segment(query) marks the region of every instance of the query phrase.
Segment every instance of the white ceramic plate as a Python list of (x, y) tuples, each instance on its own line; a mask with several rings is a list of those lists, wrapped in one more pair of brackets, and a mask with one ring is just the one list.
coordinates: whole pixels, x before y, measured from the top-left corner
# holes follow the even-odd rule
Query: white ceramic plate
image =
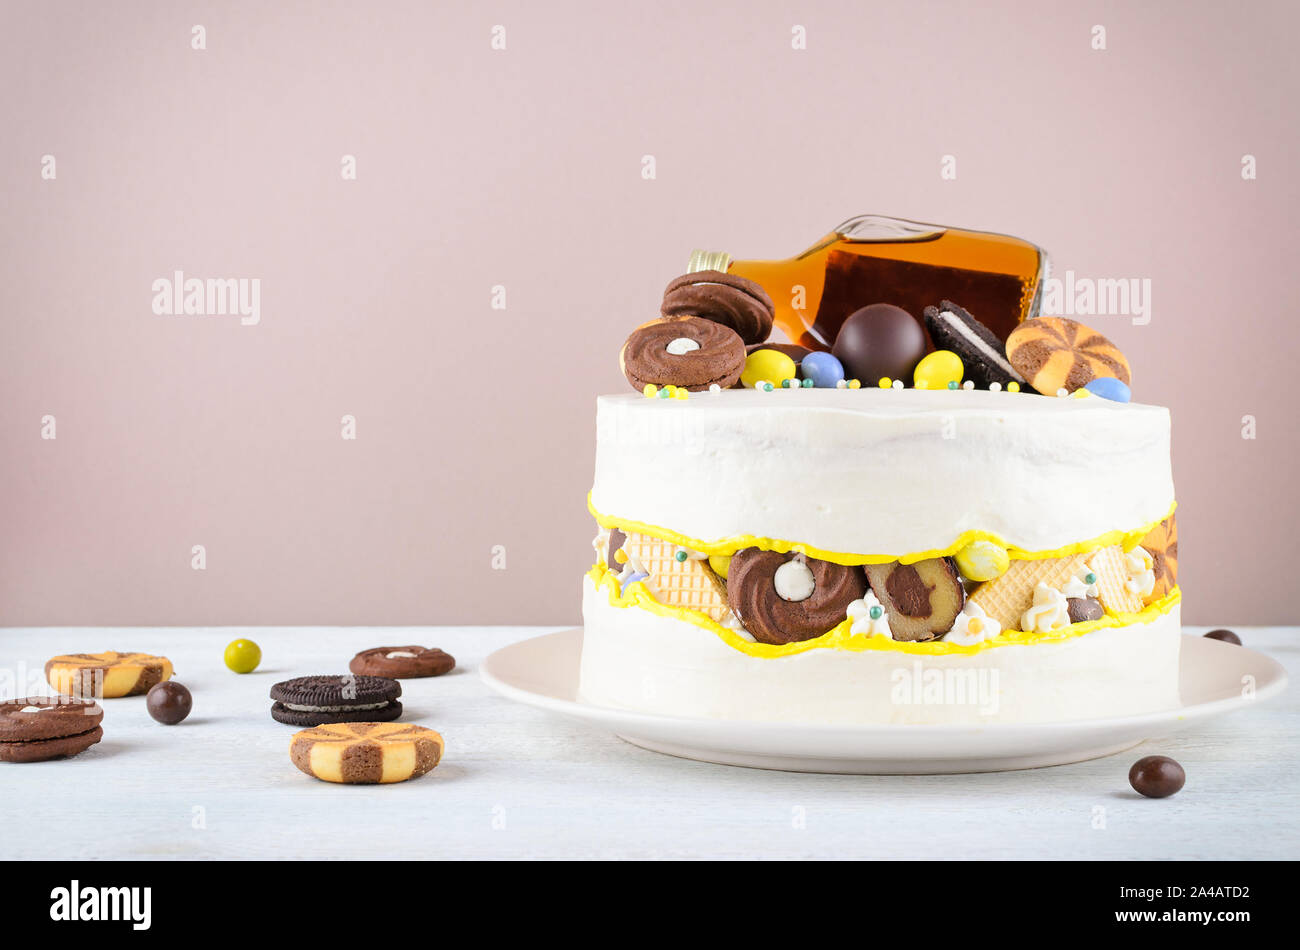
[[(656, 752), (721, 764), (785, 770), (867, 774), (950, 773), (1009, 770), (1065, 764), (1109, 755), (1190, 726), (1202, 719), (1239, 709), (1283, 692), (1287, 683), (1284, 669), (1271, 658), (1242, 647), (1184, 634), (1180, 675), (1182, 706), (1165, 711), (1127, 717), (1049, 723), (969, 725), (829, 725), (684, 718), (640, 713), (587, 703), (576, 698), (583, 631), (575, 629), (529, 639), (494, 652), (481, 664), (480, 675), (490, 687), (508, 698), (609, 729), (630, 743)], [(1243, 677), (1253, 677), (1254, 696), (1243, 689)]]

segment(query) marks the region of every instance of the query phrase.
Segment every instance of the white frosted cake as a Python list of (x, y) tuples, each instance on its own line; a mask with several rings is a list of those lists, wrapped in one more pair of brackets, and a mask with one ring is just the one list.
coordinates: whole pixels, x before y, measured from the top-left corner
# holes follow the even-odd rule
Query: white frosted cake
[[(1128, 362), (1105, 337), (1070, 320), (1037, 317), (1024, 321), (1004, 343), (954, 303), (926, 309), (924, 328), (900, 308), (875, 304), (849, 316), (831, 352), (753, 342), (766, 338), (763, 289), (727, 274), (680, 277), (669, 286), (664, 318), (636, 328), (620, 356), (625, 375), (642, 393), (598, 398), (596, 467), (588, 505), (599, 526), (595, 564), (583, 580), (584, 637), (579, 692), (586, 702), (672, 716), (852, 724), (929, 724), (1046, 721), (1139, 714), (1177, 705), (1180, 631), (1169, 411), (1128, 401)], [(691, 314), (670, 314), (668, 303), (686, 287)], [(913, 384), (885, 377), (867, 386), (882, 366)]]

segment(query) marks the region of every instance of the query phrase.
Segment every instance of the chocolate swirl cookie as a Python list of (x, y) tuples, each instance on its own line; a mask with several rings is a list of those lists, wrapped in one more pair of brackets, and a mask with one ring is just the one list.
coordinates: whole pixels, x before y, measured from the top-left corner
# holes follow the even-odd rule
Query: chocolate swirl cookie
[(620, 354), (620, 365), (630, 383), (640, 391), (649, 383), (657, 386), (674, 385), (693, 391), (707, 390), (713, 383), (727, 389), (738, 381), (744, 368), (746, 356), (745, 345), (736, 332), (718, 323), (697, 316), (664, 319), (641, 325), (629, 336)]
[(727, 579), (728, 605), (758, 642), (780, 644), (808, 640), (823, 635), (845, 619), (848, 605), (866, 594), (867, 584), (862, 568), (846, 566), (790, 553), (784, 554), (747, 547), (735, 553), (730, 562)]
[(667, 285), (660, 311), (666, 317), (691, 315), (698, 316), (730, 328), (737, 332), (746, 344), (758, 344), (767, 340), (773, 327), (774, 306), (769, 296), (759, 284), (744, 278), (718, 271), (702, 271), (677, 277)]

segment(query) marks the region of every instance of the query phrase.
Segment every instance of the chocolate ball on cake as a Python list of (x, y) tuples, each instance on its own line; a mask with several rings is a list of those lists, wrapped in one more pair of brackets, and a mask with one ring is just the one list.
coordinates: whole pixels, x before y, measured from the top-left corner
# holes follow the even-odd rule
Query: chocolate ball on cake
[(832, 350), (833, 355), (841, 361), (848, 376), (868, 382), (883, 378), (910, 379), (914, 369), (925, 354), (926, 346), (925, 335), (919, 323), (907, 311), (888, 303), (878, 303), (858, 309), (848, 317), (837, 334)]

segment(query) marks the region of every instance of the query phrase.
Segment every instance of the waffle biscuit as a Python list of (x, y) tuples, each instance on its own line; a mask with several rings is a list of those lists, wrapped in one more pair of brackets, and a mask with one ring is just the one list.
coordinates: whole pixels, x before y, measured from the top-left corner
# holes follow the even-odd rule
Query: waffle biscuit
[(970, 601), (980, 606), (1006, 630), (1019, 630), (1022, 614), (1032, 606), (1034, 589), (1040, 582), (1059, 590), (1076, 574), (1084, 570), (1086, 559), (1085, 555), (1073, 555), (1068, 557), (1027, 560), (1013, 560), (1004, 574), (977, 587), (969, 596)]
[(295, 766), (305, 773), (327, 782), (350, 784), (386, 784), (399, 782), (426, 774), (440, 762), (444, 747), (443, 737), (434, 730), (407, 723), (371, 722), (329, 723), (294, 734), (290, 746), (290, 756)]
[(1125, 555), (1120, 545), (1113, 545), (1097, 551), (1088, 556), (1087, 568), (1097, 576), (1098, 599), (1102, 607), (1109, 613), (1136, 613), (1141, 611), (1144, 605), (1141, 595), (1127, 589), (1128, 572), (1125, 563)]
[(702, 557), (689, 556), (684, 560), (678, 560), (678, 552), (684, 550), (675, 544), (638, 533), (627, 533), (622, 548), (649, 576), (646, 582), (653, 591), (657, 600), (666, 605), (699, 611), (718, 623), (725, 623), (730, 617), (726, 586)]

